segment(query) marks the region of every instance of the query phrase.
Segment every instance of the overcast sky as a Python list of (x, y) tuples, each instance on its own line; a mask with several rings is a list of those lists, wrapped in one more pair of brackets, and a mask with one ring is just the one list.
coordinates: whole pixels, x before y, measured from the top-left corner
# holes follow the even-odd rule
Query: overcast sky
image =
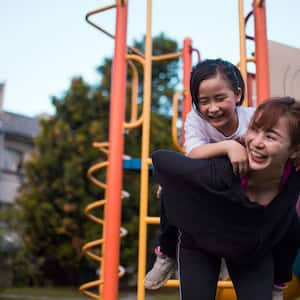
[[(0, 29), (1, 37), (0, 60), (0, 82), (5, 82), (4, 110), (32, 116), (45, 112), (50, 113), (54, 112), (50, 99), (51, 95), (60, 96), (69, 86), (71, 78), (79, 75), (92, 84), (97, 82), (99, 78), (96, 72), (96, 67), (101, 64), (104, 58), (113, 55), (113, 41), (93, 28), (85, 22), (85, 14), (92, 10), (114, 3), (114, 0), (0, 0)], [(221, 57), (237, 64), (239, 57), (238, 0), (153, 0), (153, 35), (163, 32), (169, 37), (177, 40), (180, 45), (185, 37), (192, 38), (194, 47), (200, 50), (203, 58), (212, 58)], [(267, 22), (269, 39), (300, 49), (300, 22), (299, 18), (300, 0), (267, 0)], [(129, 5), (128, 26), (128, 44), (132, 43), (133, 39), (140, 39), (145, 32), (146, 6), (146, 0), (128, 0)], [(114, 34), (115, 13), (112, 11), (103, 13), (93, 19)], [(252, 0), (245, 0), (245, 14), (250, 11)], [(253, 23), (249, 22), (247, 33), (253, 33)], [(250, 42), (248, 52), (254, 51)]]

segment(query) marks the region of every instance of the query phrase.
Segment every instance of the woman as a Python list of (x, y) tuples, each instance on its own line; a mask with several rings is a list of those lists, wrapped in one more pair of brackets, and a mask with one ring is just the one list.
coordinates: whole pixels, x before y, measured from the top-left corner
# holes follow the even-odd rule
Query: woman
[(271, 99), (260, 105), (256, 110), (245, 138), (246, 149), (248, 154), (250, 171), (247, 176), (241, 179), (233, 173), (230, 161), (225, 157), (204, 160), (188, 158), (178, 153), (169, 151), (158, 151), (153, 153), (152, 158), (158, 180), (163, 189), (165, 205), (169, 222), (180, 229), (179, 248), (179, 267), (181, 294), (183, 300), (204, 299), (214, 299), (217, 285), (221, 257), (225, 258), (229, 272), (239, 298), (245, 300), (271, 299), (273, 280), (289, 280), (289, 271), (299, 243), (299, 225), (295, 207), (300, 189), (300, 175), (293, 171), (288, 161), (300, 141), (300, 105), (291, 97)]

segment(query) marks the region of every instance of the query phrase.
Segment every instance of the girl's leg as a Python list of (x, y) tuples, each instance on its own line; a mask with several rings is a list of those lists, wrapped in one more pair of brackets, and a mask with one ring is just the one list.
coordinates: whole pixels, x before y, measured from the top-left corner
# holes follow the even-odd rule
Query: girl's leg
[(161, 206), (160, 210), (161, 214), (160, 219), (160, 232), (159, 241), (160, 249), (164, 254), (173, 259), (176, 259), (177, 244), (178, 236), (178, 232), (177, 228), (169, 224), (165, 208), (164, 201), (164, 193), (162, 189), (160, 199)]
[(260, 260), (253, 263), (247, 265), (243, 265), (227, 262), (227, 266), (237, 294), (239, 300), (272, 300), (273, 276), (273, 262), (272, 255), (269, 255)]
[(180, 247), (179, 250), (178, 258), (180, 286), (180, 290), (181, 300), (215, 300), (217, 283), (219, 274), (220, 266), (220, 259), (214, 256), (204, 252), (198, 249), (189, 249)]

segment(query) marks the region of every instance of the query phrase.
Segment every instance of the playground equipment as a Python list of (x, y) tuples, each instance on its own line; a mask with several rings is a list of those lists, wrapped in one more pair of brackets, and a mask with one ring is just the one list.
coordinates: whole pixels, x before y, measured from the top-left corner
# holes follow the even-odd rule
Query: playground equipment
[[(145, 41), (145, 53), (126, 45), (127, 15), (127, 0), (116, 0), (115, 4), (98, 9), (87, 14), (86, 18), (89, 24), (115, 40), (115, 49), (113, 63), (110, 118), (109, 142), (93, 144), (101, 152), (108, 156), (108, 160), (91, 167), (88, 173), (90, 179), (97, 187), (105, 189), (105, 198), (94, 202), (86, 208), (86, 215), (97, 224), (103, 226), (103, 238), (89, 243), (83, 247), (83, 251), (86, 255), (100, 264), (100, 272), (99, 279), (81, 286), (80, 290), (87, 296), (93, 299), (118, 300), (118, 284), (119, 278), (124, 272), (124, 268), (119, 266), (120, 246), (120, 236), (126, 235), (126, 230), (121, 228), (120, 224), (121, 206), (121, 199), (129, 194), (122, 190), (122, 175), (124, 164), (131, 168), (140, 169), (141, 176), (140, 185), (140, 216), (139, 235), (138, 282), (137, 300), (145, 300), (145, 292), (143, 284), (146, 271), (146, 259), (147, 225), (152, 224), (159, 224), (159, 217), (148, 216), (148, 188), (150, 159), (149, 154), (151, 91), (151, 80), (152, 64), (156, 61), (181, 57), (183, 62), (183, 90), (175, 94), (173, 100), (173, 111), (172, 134), (173, 141), (179, 150), (183, 150), (182, 145), (178, 140), (177, 133), (178, 104), (179, 98), (183, 97), (182, 121), (184, 122), (186, 114), (191, 108), (191, 98), (189, 94), (189, 75), (192, 64), (192, 42), (189, 38), (184, 41), (182, 51), (158, 56), (152, 56), (152, 40), (151, 33), (152, 11), (152, 0), (147, 0), (146, 34)], [(269, 97), (269, 76), (265, 10), (265, 0), (253, 0), (253, 10), (244, 18), (243, 0), (238, 0), (239, 7), (240, 33), (240, 61), (239, 65), (244, 79), (247, 83), (246, 104), (252, 104), (252, 87), (250, 83), (253, 78), (247, 71), (247, 62), (254, 62), (256, 66), (256, 104)], [(135, 128), (142, 125), (142, 144), (141, 161), (123, 162), (123, 147), (124, 141), (123, 130)], [(90, 20), (90, 16), (110, 9), (116, 9), (116, 34), (112, 34)], [(133, 75), (132, 87), (131, 116), (130, 122), (124, 122), (125, 108), (125, 86), (127, 64)], [(236, 299), (232, 281), (219, 281), (216, 299), (221, 300), (232, 300)], [(141, 64), (144, 74), (144, 83), (143, 106), (141, 116), (137, 116), (137, 100), (138, 80), (136, 63)], [(291, 299), (300, 294), (300, 285), (298, 278), (300, 271), (298, 266), (298, 274), (294, 279), (285, 293), (286, 299)], [(245, 32), (245, 25), (252, 14), (254, 16), (255, 32), (255, 38), (247, 36)], [(246, 58), (246, 39), (254, 40), (255, 44), (255, 58)], [(98, 180), (94, 174), (103, 168), (107, 168), (107, 184)], [(92, 210), (104, 206), (104, 218), (100, 219), (92, 214)], [(170, 287), (178, 286), (178, 280), (169, 280), (166, 285)], [(95, 287), (99, 292), (94, 292)]]

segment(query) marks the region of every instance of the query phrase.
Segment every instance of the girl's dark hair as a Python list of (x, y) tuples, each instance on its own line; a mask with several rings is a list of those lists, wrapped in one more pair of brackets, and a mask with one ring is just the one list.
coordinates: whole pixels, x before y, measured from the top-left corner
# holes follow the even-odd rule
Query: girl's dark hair
[(241, 105), (244, 99), (245, 85), (241, 74), (238, 68), (231, 63), (227, 61), (220, 59), (208, 59), (201, 62), (194, 66), (191, 73), (190, 84), (190, 91), (192, 98), (192, 103), (198, 112), (199, 110), (198, 95), (199, 91), (199, 87), (202, 81), (208, 79), (212, 78), (219, 74), (229, 83), (233, 91), (237, 95), (239, 92), (239, 88), (241, 91), (241, 98), (237, 105)]
[(291, 145), (294, 146), (300, 144), (300, 102), (297, 102), (294, 98), (290, 97), (275, 97), (266, 100), (258, 106), (251, 120), (249, 128), (256, 129), (261, 129), (265, 131), (269, 130), (276, 125), (280, 117), (286, 117), (287, 119), (291, 141)]

